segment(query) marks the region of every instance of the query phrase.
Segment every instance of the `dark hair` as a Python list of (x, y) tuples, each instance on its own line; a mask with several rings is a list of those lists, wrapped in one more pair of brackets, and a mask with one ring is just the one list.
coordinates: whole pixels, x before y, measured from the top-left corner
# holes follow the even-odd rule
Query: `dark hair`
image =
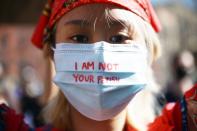
[(44, 44), (48, 44), (52, 47), (55, 48), (56, 46), (55, 42), (56, 44), (56, 34), (55, 36), (56, 30), (56, 26), (54, 26), (53, 29), (47, 28), (45, 30), (44, 40)]

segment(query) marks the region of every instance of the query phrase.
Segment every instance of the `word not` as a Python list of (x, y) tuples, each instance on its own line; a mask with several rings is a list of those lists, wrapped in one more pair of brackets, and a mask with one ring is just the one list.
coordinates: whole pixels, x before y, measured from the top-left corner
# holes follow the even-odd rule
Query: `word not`
[(113, 70), (117, 70), (118, 66), (118, 64), (104, 63), (99, 63), (99, 67), (98, 65), (99, 70), (106, 71), (106, 70), (109, 71)]

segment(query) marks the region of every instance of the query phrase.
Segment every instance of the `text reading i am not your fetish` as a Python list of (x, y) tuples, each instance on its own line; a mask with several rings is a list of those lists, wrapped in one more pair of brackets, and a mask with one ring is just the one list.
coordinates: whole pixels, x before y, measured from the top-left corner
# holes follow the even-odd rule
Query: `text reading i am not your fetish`
[[(95, 71), (95, 70), (103, 72), (106, 71), (106, 72), (109, 71), (114, 71), (118, 70), (119, 66), (119, 64), (109, 63), (104, 63), (102, 62), (96, 63), (92, 61), (87, 61), (89, 62), (82, 62), (82, 64), (77, 64), (79, 63), (75, 62), (75, 71), (81, 70), (82, 71)], [(99, 75), (95, 77), (93, 74), (76, 73), (73, 74), (74, 81), (80, 83), (84, 82), (89, 83), (96, 83), (100, 84), (110, 82), (117, 82), (119, 81), (119, 77), (115, 76), (109, 76)], [(96, 65), (97, 64), (99, 65)]]

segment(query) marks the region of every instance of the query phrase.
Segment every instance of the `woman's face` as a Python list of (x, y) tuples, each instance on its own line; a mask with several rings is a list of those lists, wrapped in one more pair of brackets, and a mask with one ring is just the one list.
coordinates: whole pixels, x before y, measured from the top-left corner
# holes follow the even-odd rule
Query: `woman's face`
[(136, 41), (144, 43), (144, 37), (140, 31), (141, 30), (134, 25), (134, 21), (141, 19), (136, 15), (131, 12), (121, 8), (115, 7), (117, 6), (102, 4), (90, 4), (88, 5), (81, 6), (79, 7), (74, 9), (66, 14), (58, 21), (56, 31), (56, 43), (93, 43), (101, 41), (105, 41), (114, 44), (118, 43), (119, 44), (127, 44), (133, 41)]

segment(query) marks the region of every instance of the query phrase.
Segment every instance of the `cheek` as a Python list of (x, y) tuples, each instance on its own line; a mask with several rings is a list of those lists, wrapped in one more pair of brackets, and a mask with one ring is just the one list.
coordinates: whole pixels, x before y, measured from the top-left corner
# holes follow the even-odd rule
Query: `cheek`
[(63, 31), (57, 28), (55, 36), (56, 43), (57, 43), (61, 42), (64, 38), (64, 37), (63, 33), (64, 35)]

